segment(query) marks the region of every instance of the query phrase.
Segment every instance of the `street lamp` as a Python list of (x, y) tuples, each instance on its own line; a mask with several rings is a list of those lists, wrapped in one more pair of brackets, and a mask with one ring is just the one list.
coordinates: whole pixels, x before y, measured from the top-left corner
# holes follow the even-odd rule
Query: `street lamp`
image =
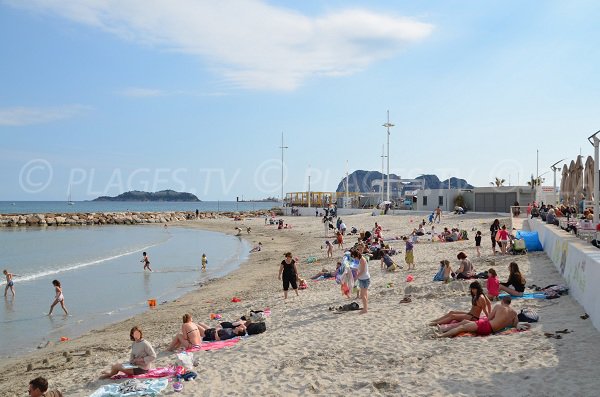
[(288, 149), (288, 147), (284, 145), (284, 136), (282, 131), (281, 138), (281, 147), (280, 145), (281, 153), (281, 189), (282, 205), (282, 209), (285, 205), (284, 188), (284, 149)]
[(561, 168), (556, 167), (557, 165), (558, 164), (564, 161), (566, 159), (561, 159), (550, 166), (550, 168), (553, 172), (554, 173), (553, 180), (553, 184), (554, 204), (558, 204), (557, 195), (556, 197), (557, 190), (556, 192), (557, 187), (556, 178), (556, 171), (560, 169)]
[(389, 160), (390, 162), (389, 152), (390, 142), (389, 144), (390, 138), (390, 127), (394, 127), (394, 124), (390, 123), (389, 118), (389, 110), (387, 110), (387, 122), (383, 124), (384, 128), (385, 126), (387, 130), (387, 197), (387, 201), (390, 201), (390, 181)]

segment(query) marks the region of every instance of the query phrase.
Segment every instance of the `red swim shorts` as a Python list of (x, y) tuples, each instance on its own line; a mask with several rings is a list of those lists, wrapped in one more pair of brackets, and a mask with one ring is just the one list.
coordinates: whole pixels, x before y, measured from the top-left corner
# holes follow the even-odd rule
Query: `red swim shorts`
[(493, 330), (489, 321), (487, 318), (483, 318), (476, 321), (477, 327), (477, 334), (482, 336), (486, 336), (491, 334)]

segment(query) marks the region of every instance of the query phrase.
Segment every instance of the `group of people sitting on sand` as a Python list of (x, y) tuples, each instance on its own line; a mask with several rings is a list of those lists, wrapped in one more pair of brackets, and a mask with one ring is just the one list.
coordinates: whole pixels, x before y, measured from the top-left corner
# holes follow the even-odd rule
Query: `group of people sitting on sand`
[(434, 276), (433, 281), (449, 282), (450, 280), (473, 279), (480, 278), (487, 279), (488, 296), (492, 299), (497, 298), (500, 290), (514, 296), (522, 296), (525, 289), (526, 280), (520, 271), (518, 264), (514, 262), (509, 263), (509, 275), (508, 279), (504, 284), (498, 281), (496, 269), (491, 268), (486, 271), (481, 273), (477, 273), (472, 263), (464, 252), (459, 252), (457, 256), (458, 267), (455, 273), (452, 268), (449, 260), (441, 260), (438, 272)]
[[(437, 326), (440, 333), (436, 337), (453, 337), (465, 333), (473, 332), (481, 336), (489, 335), (511, 326), (516, 327), (519, 325), (517, 312), (510, 306), (512, 300), (510, 295), (506, 295), (493, 308), (489, 298), (484, 293), (482, 286), (477, 280), (470, 284), (471, 308), (468, 312), (458, 311), (451, 311), (439, 318), (433, 320), (428, 324), (431, 326)], [(522, 324), (521, 327), (528, 327), (528, 325)]]
[[(264, 332), (264, 325), (249, 320), (244, 316), (234, 322), (221, 322), (215, 328), (202, 323), (194, 322), (191, 314), (187, 313), (182, 316), (182, 325), (180, 331), (173, 338), (167, 350), (169, 351), (184, 350), (199, 348), (202, 342), (209, 342), (226, 340), (247, 335), (251, 335)], [(100, 378), (104, 379), (112, 377), (120, 372), (128, 376), (141, 375), (148, 373), (153, 367), (153, 363), (157, 356), (156, 352), (150, 342), (144, 339), (142, 329), (138, 326), (134, 326), (130, 331), (129, 336), (132, 343), (129, 360), (124, 363), (114, 363), (109, 369), (102, 372)]]

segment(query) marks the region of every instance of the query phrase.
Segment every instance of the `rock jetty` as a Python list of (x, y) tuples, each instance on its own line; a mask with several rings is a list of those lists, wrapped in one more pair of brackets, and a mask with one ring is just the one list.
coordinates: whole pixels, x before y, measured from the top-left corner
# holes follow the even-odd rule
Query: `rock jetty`
[[(58, 214), (54, 213), (20, 214), (0, 214), (0, 227), (11, 227), (28, 226), (32, 227), (59, 226), (107, 225), (130, 225), (160, 223), (165, 224), (169, 223), (196, 220), (195, 212), (175, 212), (113, 212), (91, 213), (66, 213)], [(199, 213), (198, 219), (211, 219), (227, 217), (232, 218), (241, 218), (263, 216), (269, 211), (253, 211), (244, 213), (230, 212), (207, 212)]]

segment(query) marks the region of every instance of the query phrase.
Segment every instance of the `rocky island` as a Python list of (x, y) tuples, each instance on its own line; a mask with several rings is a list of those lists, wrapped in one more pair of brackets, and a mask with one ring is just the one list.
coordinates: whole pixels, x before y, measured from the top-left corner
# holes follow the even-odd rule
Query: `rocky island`
[(171, 190), (165, 190), (152, 193), (154, 192), (132, 191), (126, 192), (114, 197), (108, 196), (101, 196), (91, 201), (116, 201), (125, 202), (130, 201), (143, 202), (147, 201), (172, 202), (199, 202), (201, 201), (193, 194), (185, 192), (178, 192)]

